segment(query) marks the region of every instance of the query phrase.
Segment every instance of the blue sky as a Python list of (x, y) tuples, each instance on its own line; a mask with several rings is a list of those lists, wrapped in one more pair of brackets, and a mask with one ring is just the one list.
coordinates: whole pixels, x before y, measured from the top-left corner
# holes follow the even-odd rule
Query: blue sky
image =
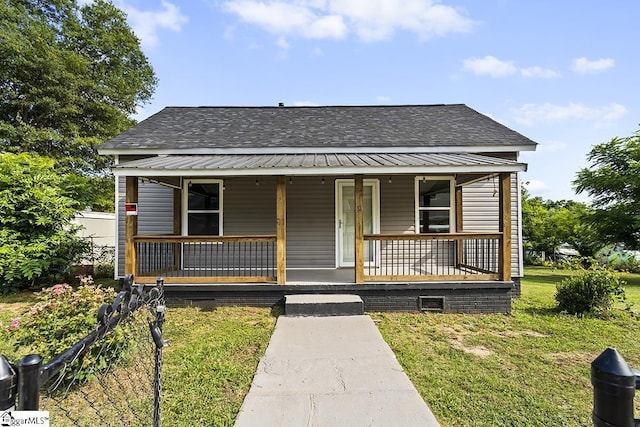
[(540, 143), (536, 153), (524, 153), (520, 159), (530, 165), (524, 178), (531, 193), (549, 199), (589, 200), (585, 194), (575, 196), (571, 184), (578, 169), (587, 165), (586, 155), (593, 145), (618, 136), (628, 136), (640, 128), (640, 92), (639, 81), (640, 1), (634, 0), (297, 0), (113, 0), (116, 5), (125, 11), (160, 81), (152, 102), (141, 109), (136, 117), (141, 120), (169, 105), (276, 106), (280, 101), (288, 105), (465, 104)]

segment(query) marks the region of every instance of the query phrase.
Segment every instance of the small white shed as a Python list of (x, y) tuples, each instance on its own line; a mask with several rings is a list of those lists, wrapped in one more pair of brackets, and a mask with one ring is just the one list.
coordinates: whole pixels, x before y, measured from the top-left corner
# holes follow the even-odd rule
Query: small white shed
[(93, 259), (84, 260), (82, 264), (109, 263), (113, 262), (113, 256), (115, 249), (115, 213), (84, 211), (77, 214), (73, 222), (81, 227), (77, 234), (91, 243)]

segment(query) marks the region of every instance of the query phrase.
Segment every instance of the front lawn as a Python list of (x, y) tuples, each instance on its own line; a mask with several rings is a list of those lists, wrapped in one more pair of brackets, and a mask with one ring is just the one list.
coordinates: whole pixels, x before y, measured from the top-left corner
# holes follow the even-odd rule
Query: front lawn
[[(514, 301), (512, 315), (461, 315), (380, 313), (373, 316), (380, 330), (416, 387), (444, 426), (491, 426), (502, 425), (525, 426), (591, 426), (592, 388), (590, 381), (590, 362), (609, 346), (616, 347), (632, 367), (640, 368), (640, 275), (626, 275), (628, 300), (635, 303), (633, 315), (619, 310), (609, 318), (582, 318), (556, 313), (554, 300), (555, 284), (572, 272), (533, 267), (527, 269), (522, 288), (522, 298)], [(636, 399), (636, 417), (640, 410), (640, 401)]]
[[(526, 269), (527, 276), (522, 285), (522, 298), (514, 301), (512, 314), (476, 315), (377, 313), (371, 315), (407, 373), (443, 426), (591, 426), (592, 392), (590, 381), (590, 362), (608, 346), (616, 347), (633, 368), (640, 369), (640, 275), (626, 275), (628, 300), (634, 303), (633, 314), (619, 309), (609, 318), (577, 317), (556, 313), (554, 300), (555, 284), (572, 272), (535, 267)], [(164, 335), (172, 344), (164, 350), (163, 383), (163, 419), (172, 425), (232, 425), (250, 385), (259, 359), (266, 349), (278, 313), (271, 310), (243, 307), (208, 310), (187, 307), (168, 309)], [(34, 300), (30, 293), (0, 298), (0, 328), (5, 329), (12, 319), (27, 309)], [(15, 360), (10, 341), (0, 339), (0, 352)], [(636, 418), (640, 413), (640, 399), (636, 398)]]

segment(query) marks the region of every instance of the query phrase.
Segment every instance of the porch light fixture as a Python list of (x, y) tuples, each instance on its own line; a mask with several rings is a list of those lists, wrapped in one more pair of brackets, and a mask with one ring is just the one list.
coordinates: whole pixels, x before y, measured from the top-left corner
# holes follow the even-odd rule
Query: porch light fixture
[(256, 179), (255, 184), (257, 186), (261, 185), (260, 184), (259, 179)]
[(293, 184), (292, 177), (290, 177), (289, 180), (289, 184), (292, 185)]
[(388, 180), (388, 183), (391, 184), (392, 184), (392, 177), (390, 176)]
[(325, 184), (325, 179), (323, 176), (321, 179), (321, 184), (325, 185), (323, 184)]

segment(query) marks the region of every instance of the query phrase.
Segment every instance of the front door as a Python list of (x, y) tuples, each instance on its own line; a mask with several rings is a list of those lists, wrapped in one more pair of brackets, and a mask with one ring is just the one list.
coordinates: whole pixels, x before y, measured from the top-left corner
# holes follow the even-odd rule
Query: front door
[[(336, 239), (337, 267), (351, 267), (355, 266), (355, 189), (354, 180), (336, 180), (337, 187), (336, 192), (337, 201), (336, 206)], [(364, 230), (364, 234), (379, 233), (379, 207), (378, 180), (364, 180), (364, 187), (363, 208)], [(375, 255), (365, 243), (365, 264), (371, 264), (374, 260)]]

